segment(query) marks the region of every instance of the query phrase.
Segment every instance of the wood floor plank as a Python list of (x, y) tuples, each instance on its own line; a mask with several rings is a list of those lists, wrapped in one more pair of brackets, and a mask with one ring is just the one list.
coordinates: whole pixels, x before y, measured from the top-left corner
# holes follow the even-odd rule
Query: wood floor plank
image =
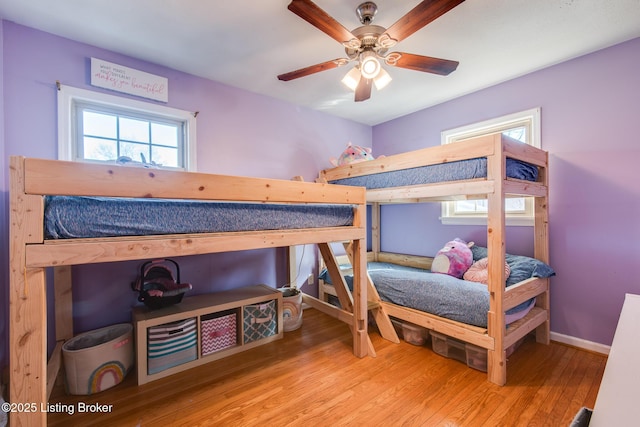
[[(483, 411), (477, 413), (460, 420), (460, 425), (516, 425), (520, 419), (520, 414), (522, 407), (528, 405), (538, 389), (539, 381), (536, 380), (536, 375), (541, 375), (541, 365), (545, 359), (541, 358), (526, 357), (537, 347), (532, 336), (530, 339), (521, 345), (520, 351), (509, 357), (507, 364), (508, 375), (512, 385), (508, 387), (491, 387), (491, 392), (487, 393), (482, 405)], [(486, 386), (480, 384), (474, 394), (481, 395)]]
[(594, 408), (597, 396), (598, 391), (600, 387), (600, 383), (602, 379), (602, 375), (605, 369), (607, 358), (597, 358), (597, 365), (594, 366), (592, 373), (600, 373), (599, 377), (596, 375), (592, 375), (592, 380), (591, 385), (587, 394), (584, 401), (584, 406), (590, 408)]
[[(595, 404), (595, 394), (592, 402), (589, 398), (591, 391), (593, 390), (594, 382), (593, 372), (597, 372), (604, 369), (604, 360), (601, 358), (596, 358), (588, 357), (586, 363), (582, 363), (577, 367), (580, 371), (576, 373), (575, 377), (581, 377), (579, 382), (575, 388), (575, 392), (567, 409), (565, 414), (563, 414), (563, 418), (573, 417), (583, 406), (593, 408)], [(599, 380), (595, 386), (599, 386)]]
[(530, 353), (526, 354), (527, 357), (538, 358), (542, 358), (542, 363), (537, 367), (531, 370), (526, 381), (526, 383), (529, 389), (535, 389), (535, 393), (531, 396), (525, 397), (516, 403), (508, 418), (502, 418), (501, 422), (510, 422), (504, 425), (526, 425), (532, 422), (531, 420), (540, 412), (542, 406), (551, 398), (550, 395), (553, 389), (553, 379), (562, 374), (567, 359), (566, 355), (568, 347), (553, 344), (544, 349), (537, 346)]
[[(403, 342), (394, 344), (381, 338), (375, 331), (370, 334), (378, 356), (360, 359), (353, 356), (350, 331), (346, 325), (313, 309), (307, 309), (300, 329), (286, 333), (283, 339), (161, 379), (138, 387), (132, 374), (116, 387), (91, 396), (69, 396), (57, 387), (49, 404), (75, 409), (72, 416), (65, 411), (48, 413), (48, 424), (55, 426), (111, 425), (116, 426), (349, 426), (372, 425), (399, 426), (471, 426), (568, 425), (581, 406), (593, 407), (606, 362), (605, 356), (554, 343), (546, 347), (529, 338), (508, 360), (507, 386), (500, 387), (488, 382), (485, 373), (469, 368), (465, 364), (434, 353), (429, 346), (416, 346)], [(107, 413), (78, 413), (79, 402), (86, 404), (97, 403), (112, 405), (112, 411)]]
[(554, 419), (558, 419), (558, 414), (563, 413), (566, 409), (567, 401), (566, 394), (572, 394), (575, 386), (574, 371), (574, 363), (576, 363), (579, 351), (574, 348), (569, 348), (560, 363), (554, 371), (554, 374), (546, 386), (550, 391), (545, 400), (540, 406), (531, 421), (532, 425), (544, 425), (544, 420)]

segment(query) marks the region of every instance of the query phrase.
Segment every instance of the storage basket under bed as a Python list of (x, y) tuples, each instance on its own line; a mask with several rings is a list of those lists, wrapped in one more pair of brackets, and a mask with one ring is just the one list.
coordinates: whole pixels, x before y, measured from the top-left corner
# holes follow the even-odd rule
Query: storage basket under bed
[(277, 304), (275, 299), (261, 304), (245, 305), (243, 308), (243, 318), (244, 344), (278, 334), (277, 319)]
[(201, 316), (201, 352), (203, 356), (232, 347), (237, 345), (238, 341), (236, 311), (232, 310), (227, 312), (219, 313), (214, 313), (209, 315)]
[(197, 321), (196, 317), (147, 328), (148, 336), (148, 374), (151, 375), (190, 361), (196, 360), (197, 356)]

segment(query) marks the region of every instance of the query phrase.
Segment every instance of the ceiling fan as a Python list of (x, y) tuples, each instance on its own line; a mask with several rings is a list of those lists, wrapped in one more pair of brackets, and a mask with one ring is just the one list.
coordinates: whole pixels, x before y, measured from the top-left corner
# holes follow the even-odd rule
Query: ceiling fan
[(448, 75), (456, 69), (459, 63), (455, 61), (401, 52), (388, 52), (389, 49), (412, 34), (463, 2), (465, 0), (424, 0), (387, 29), (371, 24), (377, 11), (376, 3), (368, 1), (360, 4), (355, 12), (363, 25), (351, 31), (348, 30), (310, 0), (291, 0), (288, 9), (342, 44), (345, 48), (346, 58), (339, 58), (279, 75), (278, 80), (288, 81), (345, 65), (356, 60), (357, 64), (341, 81), (354, 90), (356, 103), (370, 98), (373, 84), (379, 90), (391, 81), (391, 76), (381, 67), (380, 60), (387, 65), (442, 75)]

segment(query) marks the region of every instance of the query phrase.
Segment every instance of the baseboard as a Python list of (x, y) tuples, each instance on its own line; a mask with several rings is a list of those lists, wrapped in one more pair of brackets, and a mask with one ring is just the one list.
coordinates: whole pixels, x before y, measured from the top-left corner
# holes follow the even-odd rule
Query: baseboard
[(606, 355), (608, 355), (610, 351), (610, 347), (602, 344), (574, 337), (553, 332), (551, 332), (550, 335), (551, 340), (583, 349)]

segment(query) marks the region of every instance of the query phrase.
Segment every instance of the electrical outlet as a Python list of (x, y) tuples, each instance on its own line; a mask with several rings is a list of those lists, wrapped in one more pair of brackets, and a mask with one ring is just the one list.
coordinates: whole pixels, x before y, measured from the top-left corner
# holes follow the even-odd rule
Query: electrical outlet
[(312, 274), (309, 274), (307, 279), (307, 283), (308, 285), (312, 285), (314, 283), (313, 276)]

